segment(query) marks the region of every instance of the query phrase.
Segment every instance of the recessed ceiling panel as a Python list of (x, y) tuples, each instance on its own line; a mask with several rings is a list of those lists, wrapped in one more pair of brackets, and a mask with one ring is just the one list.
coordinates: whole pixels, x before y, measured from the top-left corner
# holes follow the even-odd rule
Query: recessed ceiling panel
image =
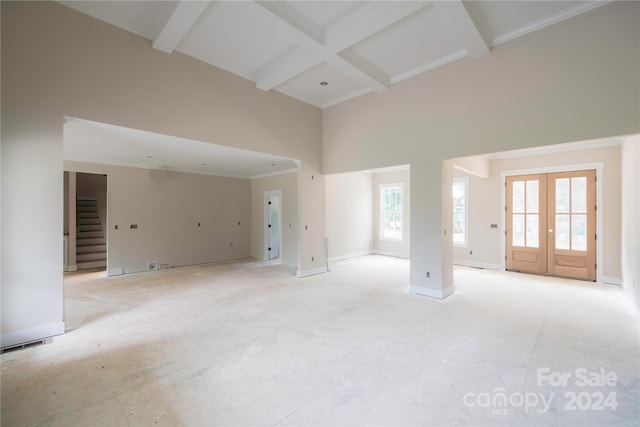
[(253, 81), (254, 76), (261, 68), (295, 47), (293, 43), (283, 38), (263, 23), (252, 19), (250, 15), (242, 12), (244, 7), (260, 7), (248, 2), (213, 2), (205, 11), (179, 45), (177, 50), (183, 53)]
[(433, 5), (428, 5), (415, 13), (401, 20), (354, 46), (355, 50), (392, 78), (402, 75), (460, 53), (463, 48), (457, 39), (454, 31), (446, 28)]
[[(326, 63), (321, 63), (290, 80), (277, 88), (278, 91), (300, 100), (311, 104), (320, 107), (342, 97), (346, 94), (352, 94), (363, 90), (362, 85), (343, 73)], [(322, 85), (321, 82), (326, 82), (326, 85)]]
[(179, 1), (88, 1), (60, 1), (60, 3), (79, 11), (139, 35), (148, 39), (152, 39), (156, 37), (161, 27), (166, 21), (177, 5)]
[(479, 1), (480, 4), (496, 39), (500, 37), (529, 25), (537, 21), (547, 19), (553, 15), (580, 5), (586, 3), (583, 1)]
[(346, 16), (353, 13), (357, 13), (357, 9), (363, 6), (367, 2), (359, 1), (293, 1), (288, 3), (307, 17), (317, 24), (326, 29), (337, 23)]

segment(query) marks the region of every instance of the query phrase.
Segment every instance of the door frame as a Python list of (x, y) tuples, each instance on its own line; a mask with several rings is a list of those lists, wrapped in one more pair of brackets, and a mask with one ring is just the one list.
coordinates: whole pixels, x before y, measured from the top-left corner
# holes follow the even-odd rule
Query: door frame
[(604, 162), (598, 162), (596, 163), (588, 163), (569, 165), (565, 165), (513, 170), (504, 170), (500, 172), (501, 182), (501, 228), (503, 232), (501, 235), (501, 269), (506, 270), (506, 243), (504, 233), (506, 226), (506, 216), (505, 212), (506, 202), (506, 177), (511, 176), (537, 174), (549, 173), (572, 172), (586, 170), (596, 170), (596, 205), (600, 207), (596, 212), (596, 233), (598, 237), (596, 241), (596, 263), (599, 267), (596, 271), (596, 282), (602, 283), (603, 279), (603, 243), (605, 231), (603, 227), (603, 174)]
[(269, 215), (269, 211), (266, 207), (270, 196), (274, 196), (278, 197), (280, 214), (278, 218), (278, 226), (279, 234), (278, 232), (279, 250), (280, 254), (277, 258), (270, 261), (281, 263), (282, 257), (282, 190), (272, 190), (263, 192), (263, 219), (264, 217), (263, 226), (264, 231), (263, 238), (263, 259), (269, 261), (269, 248), (270, 244), (269, 237), (269, 227), (268, 227), (270, 220)]

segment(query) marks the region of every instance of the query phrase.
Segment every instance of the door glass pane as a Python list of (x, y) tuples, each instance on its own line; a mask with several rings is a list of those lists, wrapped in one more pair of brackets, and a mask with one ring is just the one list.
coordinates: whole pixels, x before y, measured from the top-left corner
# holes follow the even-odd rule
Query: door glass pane
[(539, 181), (535, 180), (530, 181), (526, 181), (526, 213), (538, 213), (539, 197)]
[(556, 206), (556, 213), (570, 213), (570, 191), (569, 186), (570, 182), (569, 178), (562, 178), (560, 179), (556, 179), (556, 198), (555, 202)]
[(574, 213), (586, 213), (586, 197), (587, 199), (586, 193), (587, 181), (586, 177), (575, 177), (571, 179), (571, 211)]
[(514, 181), (512, 190), (513, 194), (512, 207), (512, 211), (515, 213), (521, 213), (525, 212), (525, 204), (524, 181)]
[(515, 214), (512, 216), (513, 222), (513, 246), (518, 246), (525, 247), (525, 218), (523, 214)]
[(533, 247), (537, 248), (539, 245), (539, 216), (536, 214), (526, 214), (526, 247)]
[(556, 214), (556, 228), (555, 232), (556, 238), (556, 249), (570, 249), (570, 215), (564, 214)]
[(579, 214), (577, 215), (572, 215), (572, 224), (571, 228), (572, 244), (572, 249), (574, 250), (587, 251), (587, 218), (586, 214)]

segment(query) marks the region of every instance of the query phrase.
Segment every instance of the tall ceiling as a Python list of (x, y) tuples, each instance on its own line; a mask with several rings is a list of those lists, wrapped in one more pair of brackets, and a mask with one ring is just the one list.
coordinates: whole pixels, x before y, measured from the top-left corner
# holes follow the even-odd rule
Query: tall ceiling
[(608, 1), (371, 1), (186, 1), (59, 1), (65, 5), (149, 39), (154, 48), (169, 54), (178, 51), (252, 81), (262, 90), (275, 90), (320, 108), (325, 108), (369, 92), (385, 92), (395, 83), (464, 57), (474, 58), (490, 54), (492, 47), (601, 6)]

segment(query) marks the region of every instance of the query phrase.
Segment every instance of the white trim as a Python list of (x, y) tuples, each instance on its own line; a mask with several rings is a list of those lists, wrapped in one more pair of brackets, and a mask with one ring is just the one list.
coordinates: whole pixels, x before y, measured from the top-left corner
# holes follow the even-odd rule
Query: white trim
[(601, 281), (601, 283), (606, 284), (621, 286), (622, 286), (622, 282), (621, 278), (605, 276), (602, 276)]
[(576, 6), (570, 8), (528, 24), (495, 37), (492, 44), (493, 47), (508, 41), (538, 30), (548, 26), (576, 16), (604, 5), (611, 2), (612, 0), (606, 1), (590, 1), (582, 2)]
[(365, 256), (371, 255), (371, 251), (367, 250), (364, 251), (354, 252), (352, 253), (340, 255), (328, 258), (328, 262), (331, 263), (350, 259)]
[(453, 285), (443, 289), (435, 289), (427, 288), (419, 286), (409, 285), (409, 293), (421, 295), (430, 297), (438, 299), (443, 299), (454, 293), (455, 289)]
[(113, 276), (123, 275), (124, 273), (124, 269), (121, 267), (117, 268), (114, 268), (108, 269), (107, 274), (108, 277)]
[(77, 265), (69, 265), (65, 267), (64, 271), (67, 272), (74, 272), (78, 270)]
[(325, 266), (317, 268), (308, 270), (297, 270), (296, 273), (296, 277), (299, 278), (304, 278), (309, 277), (315, 275), (326, 273), (328, 272), (328, 270), (326, 266)]
[(472, 261), (455, 259), (452, 261), (454, 265), (466, 266), (468, 267), (479, 268), (495, 270), (504, 270), (501, 264)]
[[(598, 237), (596, 241), (596, 264), (600, 267), (596, 269), (596, 282), (603, 282), (602, 270), (604, 265), (603, 260), (603, 243), (605, 234), (603, 216), (604, 207), (603, 200), (604, 162), (597, 162), (595, 163), (590, 163), (533, 168), (529, 169), (511, 170), (505, 170), (500, 172), (501, 180), (501, 220), (502, 230), (506, 230), (506, 216), (505, 212), (506, 200), (505, 184), (507, 176), (568, 172), (587, 170), (596, 170), (596, 204), (599, 208), (596, 211), (596, 234)], [(501, 240), (501, 262), (503, 271), (506, 267), (505, 257), (506, 255), (506, 241), (503, 233)]]
[(65, 321), (60, 321), (58, 322), (50, 323), (16, 331), (8, 332), (3, 332), (1, 338), (1, 346), (3, 349), (31, 343), (44, 340), (51, 337), (64, 334), (65, 332)]
[(372, 250), (369, 254), (376, 255), (386, 256), (393, 257), (406, 259), (410, 259), (410, 255), (402, 252), (391, 251), (373, 250)]

